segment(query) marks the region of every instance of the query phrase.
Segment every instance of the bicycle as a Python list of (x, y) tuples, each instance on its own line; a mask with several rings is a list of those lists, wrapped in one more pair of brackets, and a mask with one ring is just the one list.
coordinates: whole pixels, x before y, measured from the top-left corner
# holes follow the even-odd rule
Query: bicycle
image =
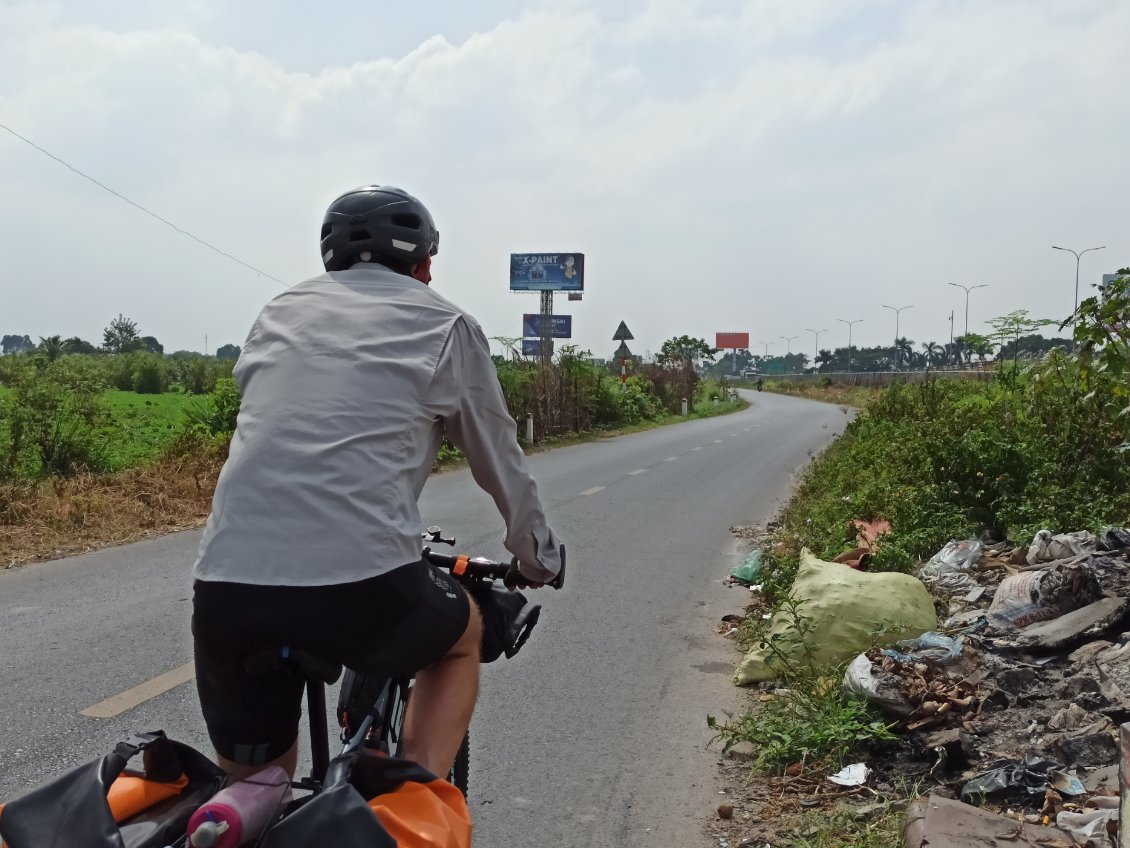
[[(328, 732), (325, 721), (315, 720), (326, 715), (325, 686), (335, 683), (344, 671), (336, 709), (342, 746), (338, 756), (342, 757), (363, 746), (373, 748), (392, 757), (400, 756), (402, 727), (414, 680), (412, 676), (382, 678), (365, 675), (301, 651), (285, 647), (255, 654), (246, 661), (250, 669), (267, 669), (281, 663), (294, 669), (305, 678), (311, 749), (311, 774), (307, 777), (291, 781), (294, 788), (317, 793), (323, 788), (330, 761)], [(447, 569), (466, 586), (479, 603), (485, 619), (492, 613), (505, 617), (502, 653), (509, 659), (517, 654), (529, 638), (540, 617), (541, 605), (528, 605), (522, 593), (511, 590), (517, 579), (516, 565), (483, 558), (440, 553), (425, 544), (421, 557), (435, 566)], [(463, 741), (448, 779), (466, 796), (469, 782), (470, 743), (468, 734)], [(455, 546), (455, 537), (444, 538), (441, 528), (432, 526), (423, 535), (424, 541)], [(554, 588), (562, 588), (565, 568), (549, 585)], [(492, 593), (502, 593), (493, 597), (494, 610), (483, 609)], [(495, 587), (495, 581), (502, 581), (506, 589)]]
[[(5, 839), (17, 833), (20, 847), (60, 843), (59, 834), (67, 835), (71, 844), (99, 848), (114, 844), (151, 848), (186, 848), (188, 817), (223, 785), (225, 774), (204, 755), (155, 731), (125, 738), (109, 756), (75, 769), (8, 805), (4, 813)], [(371, 840), (387, 834), (363, 800), (393, 789), (377, 789), (370, 795), (359, 795), (350, 784), (353, 765), (369, 763), (368, 773), (358, 778), (373, 785), (373, 761), (385, 764), (384, 775), (396, 785), (405, 780), (422, 783), (435, 778), (414, 763), (399, 758), (402, 726), (414, 676), (375, 678), (347, 670), (338, 702), (342, 749), (331, 762), (324, 687), (340, 679), (343, 666), (287, 645), (256, 652), (244, 661), (251, 673), (288, 669), (304, 678), (310, 731), (312, 769), (308, 777), (291, 780), (291, 788), (310, 793), (287, 804), (273, 828), (301, 822), (281, 839), (288, 845), (326, 844), (325, 839), (286, 841), (291, 835), (307, 833), (313, 821), (319, 834), (332, 829), (334, 844), (347, 848), (367, 848), (394, 843)], [(513, 657), (528, 639), (540, 616), (541, 605), (529, 605), (522, 593), (497, 587), (496, 580), (513, 589), (518, 577), (516, 566), (483, 558), (441, 554), (424, 545), (422, 558), (437, 566), (450, 569), (478, 601), (485, 617), (494, 615), (492, 653)], [(144, 750), (145, 768), (134, 774), (148, 781), (192, 780), (183, 791), (125, 818), (120, 825), (125, 842), (114, 842), (109, 834), (117, 829), (107, 798), (112, 783), (126, 771), (127, 761)], [(466, 737), (448, 780), (466, 797), (470, 742)], [(431, 542), (455, 545), (435, 526), (424, 537)], [(560, 589), (565, 570), (549, 585)], [(60, 794), (70, 799), (60, 807)], [(277, 844), (265, 833), (266, 844)], [(313, 815), (304, 817), (309, 806)]]

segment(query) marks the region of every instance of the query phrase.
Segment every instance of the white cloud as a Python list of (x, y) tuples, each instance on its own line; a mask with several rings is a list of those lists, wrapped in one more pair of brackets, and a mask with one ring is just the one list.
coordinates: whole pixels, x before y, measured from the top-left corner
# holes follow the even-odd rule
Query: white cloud
[[(627, 319), (643, 348), (655, 349), (669, 335), (746, 328), (756, 337), (802, 334), (804, 326), (836, 326), (835, 317), (867, 317), (854, 334), (867, 345), (887, 339), (889, 297), (914, 304), (901, 326), (919, 341), (946, 335), (949, 309), (963, 305), (945, 282), (989, 282), (974, 298), (981, 319), (1020, 307), (1059, 318), (1070, 306), (1073, 275), (1049, 244), (1075, 240), (1112, 245), (1089, 271), (1130, 263), (1130, 239), (1120, 187), (1127, 184), (1124, 46), (1130, 33), (1130, 7), (1118, 0), (973, 3), (807, 2), (652, 3), (547, 3), (505, 20), (482, 20), (477, 33), (457, 42), (437, 34), (406, 53), (308, 71), (287, 64), (288, 45), (303, 34), (281, 22), (279, 44), (258, 54), (210, 42), (193, 27), (223, 23), (224, 6), (202, 4), (184, 16), (133, 29), (78, 22), (57, 7), (0, 4), (0, 121), (225, 250), (290, 282), (317, 271), (316, 234), (322, 209), (338, 192), (371, 179), (404, 185), (431, 205), (444, 237), (435, 283), (481, 318), (490, 333), (511, 334), (534, 299), (505, 293), (506, 254), (512, 249), (581, 248), (588, 254), (589, 294), (573, 310), (579, 341), (602, 353), (618, 320)], [(0, 208), (3, 332), (97, 336), (110, 318), (124, 311), (172, 348), (241, 340), (261, 303), (279, 289), (165, 228), (0, 132), (0, 176), (9, 202)]]

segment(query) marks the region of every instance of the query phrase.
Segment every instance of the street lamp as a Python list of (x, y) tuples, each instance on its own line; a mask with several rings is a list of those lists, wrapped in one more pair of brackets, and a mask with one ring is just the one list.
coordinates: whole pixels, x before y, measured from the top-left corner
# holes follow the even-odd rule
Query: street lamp
[(1075, 351), (1074, 329), (1077, 321), (1076, 315), (1078, 308), (1079, 297), (1078, 293), (1079, 287), (1079, 268), (1081, 255), (1087, 252), (1103, 249), (1106, 247), (1104, 246), (1089, 248), (1078, 252), (1068, 248), (1052, 246), (1053, 249), (1069, 252), (1075, 255), (1077, 261), (1076, 265), (1075, 288), (1075, 304), (1073, 312), (1073, 327), (1072, 352)]
[(782, 336), (781, 339), (787, 341), (787, 349), (785, 367), (788, 368), (787, 358), (791, 353), (791, 341), (797, 338), (797, 336), (788, 337)]
[(759, 343), (763, 344), (764, 348), (764, 354), (763, 358), (767, 358), (768, 352), (768, 348), (775, 342), (754, 342), (754, 344)]
[(886, 305), (882, 307), (892, 310), (896, 313), (895, 354), (896, 352), (896, 364), (899, 360), (899, 352), (898, 348), (899, 332), (899, 320), (901, 312), (902, 311), (909, 308), (913, 308), (913, 305), (909, 305), (901, 307), (894, 307)]
[(849, 321), (845, 319), (836, 318), (837, 320), (848, 325), (849, 327), (848, 361), (848, 372), (851, 373), (852, 357), (852, 341), (851, 343), (853, 325), (862, 321), (864, 319), (857, 319)]
[(819, 335), (827, 330), (823, 329), (818, 331), (810, 328), (806, 328), (806, 331), (814, 333), (815, 338), (814, 347), (814, 360), (813, 358), (814, 368), (818, 368), (816, 360), (819, 356)]
[(987, 284), (981, 284), (973, 286), (965, 286), (961, 284), (952, 283), (948, 283), (949, 285), (963, 289), (966, 293), (965, 320), (965, 335), (967, 336), (969, 331), (968, 322), (969, 300), (969, 293), (974, 289), (985, 287), (987, 287)]

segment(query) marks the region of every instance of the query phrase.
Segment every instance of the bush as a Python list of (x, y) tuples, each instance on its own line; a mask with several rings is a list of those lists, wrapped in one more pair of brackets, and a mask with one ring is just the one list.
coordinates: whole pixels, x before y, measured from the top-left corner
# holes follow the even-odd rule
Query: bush
[(240, 406), (240, 395), (234, 379), (224, 378), (217, 381), (215, 390), (204, 400), (193, 400), (186, 410), (186, 417), (189, 430), (196, 431), (212, 436), (234, 433)]
[(168, 377), (161, 356), (154, 354), (141, 354), (134, 360), (133, 367), (132, 390), (139, 394), (160, 394), (167, 390), (168, 384)]
[(5, 423), (0, 429), (0, 479), (36, 478), (51, 474), (71, 474), (81, 470), (102, 470), (111, 416), (102, 395), (106, 387), (101, 374), (84, 357), (66, 356), (50, 362), (38, 357), (8, 371), (7, 377), (11, 391), (0, 399), (0, 420)]

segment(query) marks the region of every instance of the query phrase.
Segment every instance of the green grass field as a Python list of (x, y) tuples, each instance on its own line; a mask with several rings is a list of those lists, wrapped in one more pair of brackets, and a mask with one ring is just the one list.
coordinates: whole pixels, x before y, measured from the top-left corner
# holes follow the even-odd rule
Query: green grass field
[(108, 463), (116, 471), (143, 464), (159, 455), (183, 428), (185, 407), (200, 399), (177, 393), (166, 393), (158, 395), (144, 395), (126, 391), (110, 390), (104, 395), (113, 415), (114, 423), (107, 454)]

